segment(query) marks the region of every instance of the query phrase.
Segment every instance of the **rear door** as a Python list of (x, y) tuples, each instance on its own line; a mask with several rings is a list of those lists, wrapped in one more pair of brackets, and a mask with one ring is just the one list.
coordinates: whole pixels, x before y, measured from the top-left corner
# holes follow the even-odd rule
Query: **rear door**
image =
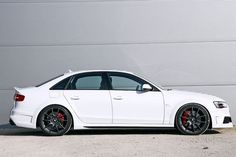
[(107, 83), (105, 79), (104, 74), (100, 72), (91, 72), (89, 73), (85, 73), (76, 75), (72, 80), (69, 85), (68, 89), (64, 91), (64, 94), (67, 100), (71, 105), (76, 112), (77, 115), (80, 120), (85, 123), (90, 124), (111, 124), (112, 122), (112, 109), (110, 95), (109, 91), (107, 87)]

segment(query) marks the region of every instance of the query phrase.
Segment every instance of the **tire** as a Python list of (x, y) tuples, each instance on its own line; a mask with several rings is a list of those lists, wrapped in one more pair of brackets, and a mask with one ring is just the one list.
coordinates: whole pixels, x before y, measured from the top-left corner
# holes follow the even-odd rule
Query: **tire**
[(182, 134), (189, 135), (198, 135), (202, 134), (208, 130), (210, 123), (210, 116), (207, 110), (202, 106), (198, 104), (188, 104), (183, 106), (178, 110), (175, 120), (176, 127)]
[(38, 118), (38, 122), (39, 126), (43, 132), (47, 135), (52, 136), (61, 136), (67, 133), (70, 129), (72, 125), (72, 117), (68, 110), (61, 106), (57, 105), (52, 105), (43, 109), (40, 113)]

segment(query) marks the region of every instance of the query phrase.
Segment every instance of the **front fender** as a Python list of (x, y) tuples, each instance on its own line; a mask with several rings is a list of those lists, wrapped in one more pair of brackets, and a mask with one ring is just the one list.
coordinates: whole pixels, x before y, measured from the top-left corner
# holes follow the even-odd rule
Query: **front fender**
[(180, 101), (176, 103), (172, 102), (171, 104), (170, 102), (166, 104), (165, 118), (164, 122), (166, 126), (167, 125), (174, 126), (175, 124), (175, 118), (178, 111), (182, 106), (189, 104), (198, 104), (204, 107), (208, 112), (212, 120), (212, 118), (211, 111), (214, 110), (213, 102), (210, 101), (198, 100), (193, 99), (190, 99), (186, 100)]

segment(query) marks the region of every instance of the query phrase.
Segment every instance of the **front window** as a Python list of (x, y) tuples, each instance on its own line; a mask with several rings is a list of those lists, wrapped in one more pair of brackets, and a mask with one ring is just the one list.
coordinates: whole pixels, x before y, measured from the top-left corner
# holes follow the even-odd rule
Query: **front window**
[(144, 83), (143, 81), (135, 79), (136, 78), (132, 78), (128, 76), (124, 76), (114, 75), (110, 74), (109, 76), (109, 80), (111, 84), (113, 90), (122, 90), (137, 91), (141, 91), (142, 86)]

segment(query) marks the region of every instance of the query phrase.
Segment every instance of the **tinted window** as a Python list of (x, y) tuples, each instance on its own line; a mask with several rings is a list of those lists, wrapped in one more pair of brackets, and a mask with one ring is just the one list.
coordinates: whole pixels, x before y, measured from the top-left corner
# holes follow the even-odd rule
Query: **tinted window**
[(119, 76), (115, 75), (117, 76), (110, 75), (109, 77), (110, 83), (111, 81), (112, 89), (115, 90), (129, 90), (136, 91), (141, 90), (141, 89), (143, 82), (139, 82), (139, 81), (133, 79), (126, 76)]
[(51, 79), (40, 84), (35, 86), (35, 87), (39, 87), (49, 82), (62, 76), (64, 75), (60, 75), (58, 76), (57, 76)]
[(106, 89), (106, 83), (103, 79), (102, 75), (100, 74), (95, 74), (97, 75), (81, 76), (75, 77), (71, 85), (71, 89), (76, 90), (101, 90)]
[(72, 77), (69, 77), (61, 81), (52, 87), (50, 90), (64, 90), (66, 87), (71, 78)]

